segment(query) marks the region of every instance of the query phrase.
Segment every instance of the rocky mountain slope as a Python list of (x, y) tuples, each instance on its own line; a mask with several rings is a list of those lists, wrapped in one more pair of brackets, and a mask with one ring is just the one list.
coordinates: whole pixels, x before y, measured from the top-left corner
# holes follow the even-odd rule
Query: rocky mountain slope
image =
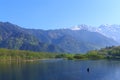
[(24, 50), (39, 51), (54, 52), (59, 52), (63, 51), (59, 48), (51, 44), (48, 44), (40, 42), (37, 38), (30, 34), (29, 34), (27, 30), (16, 25), (12, 24), (8, 22), (0, 22), (0, 48), (16, 49)]
[(39, 41), (46, 43), (53, 44), (58, 46), (63, 49), (64, 49), (65, 52), (73, 53), (86, 52), (90, 50), (99, 49), (103, 47), (117, 45), (118, 43), (112, 39), (105, 36), (97, 32), (93, 32), (86, 30), (83, 29), (79, 30), (62, 29), (61, 29), (57, 30), (46, 30), (48, 31), (40, 30), (29, 30), (29, 32), (39, 39)]
[(119, 43), (120, 43), (120, 25), (115, 25), (117, 24), (112, 25), (104, 24), (106, 25), (101, 25), (98, 27), (93, 27), (86, 25), (81, 25), (75, 26), (69, 29), (74, 30), (85, 30), (93, 32), (97, 32), (109, 38), (111, 38)]
[(59, 52), (76, 53), (82, 53), (86, 52), (90, 50), (99, 49), (108, 46), (118, 45), (118, 43), (114, 40), (105, 36), (106, 35), (100, 34), (103, 32), (100, 30), (95, 28), (89, 27), (86, 25), (77, 26), (77, 27), (70, 29), (62, 29), (52, 30), (28, 29), (22, 28), (16, 25), (12, 24), (8, 22), (0, 22), (0, 47), (3, 48), (15, 49), (26, 50), (38, 51), (53, 52)]

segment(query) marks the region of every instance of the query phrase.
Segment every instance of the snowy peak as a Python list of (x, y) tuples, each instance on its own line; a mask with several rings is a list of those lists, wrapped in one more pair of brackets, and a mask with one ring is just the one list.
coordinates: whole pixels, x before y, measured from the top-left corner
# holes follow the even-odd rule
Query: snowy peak
[(112, 25), (107, 24), (103, 24), (99, 26), (109, 27)]
[(82, 24), (80, 25), (74, 26), (69, 29), (74, 30), (88, 30), (89, 28), (90, 27), (84, 24)]
[(69, 29), (71, 30), (86, 30), (92, 32), (98, 32), (98, 28), (90, 26), (83, 24), (81, 25), (73, 26), (73, 27)]
[(72, 27), (69, 29), (74, 30), (81, 30), (81, 28), (77, 26), (73, 26), (75, 27)]
[(99, 28), (104, 29), (120, 29), (120, 25), (112, 24), (114, 25), (100, 25)]
[(98, 30), (102, 30), (100, 32), (102, 31), (103, 32), (109, 33), (110, 31), (110, 35), (111, 34), (115, 33), (113, 34), (120, 33), (120, 25), (113, 24), (115, 25), (109, 25), (105, 26), (107, 25), (102, 25), (98, 27)]
[(83, 24), (81, 25), (73, 26), (73, 27), (69, 29), (71, 30), (75, 30), (73, 31), (82, 30), (86, 30), (92, 32), (97, 32), (109, 38), (111, 38), (120, 43), (120, 25), (114, 24), (113, 25), (107, 24), (103, 24), (98, 27), (94, 27)]
[(120, 25), (112, 24), (114, 25), (102, 25), (98, 27), (98, 32), (104, 35), (105, 36), (106, 36), (113, 39), (118, 42), (120, 43)]

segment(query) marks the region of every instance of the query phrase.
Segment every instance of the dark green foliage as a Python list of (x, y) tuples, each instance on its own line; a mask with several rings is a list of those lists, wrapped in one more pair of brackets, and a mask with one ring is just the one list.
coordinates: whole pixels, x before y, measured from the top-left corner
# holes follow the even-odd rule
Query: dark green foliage
[(65, 58), (70, 60), (74, 59), (74, 54), (58, 54), (57, 53), (56, 58)]
[(104, 59), (105, 57), (106, 56), (98, 53), (100, 52), (96, 51), (89, 51), (86, 55), (88, 59)]
[(103, 48), (99, 50), (94, 50), (90, 51), (85, 54), (71, 54), (73, 55), (69, 54), (60, 54), (55, 57), (61, 58), (74, 59), (96, 59), (94, 60), (99, 59), (120, 59), (120, 46), (114, 47), (116, 46), (111, 46), (113, 47), (109, 47)]
[(59, 54), (55, 56), (57, 57), (55, 58), (66, 58), (66, 54)]
[(111, 46), (113, 47), (109, 47), (103, 48), (99, 50), (95, 50), (87, 52), (87, 54), (83, 55), (79, 54), (81, 55), (77, 55), (73, 58), (78, 59), (86, 58), (89, 59), (120, 59), (120, 46), (114, 47), (116, 46)]
[(99, 59), (105, 59), (105, 56), (92, 51), (90, 52), (89, 52), (86, 54), (62, 54), (56, 55), (56, 58), (65, 58), (71, 60), (77, 60), (75, 59), (79, 60), (77, 59), (81, 60), (84, 60), (89, 59), (93, 60), (96, 59), (94, 60)]
[(74, 59), (87, 59), (87, 56), (84, 54), (76, 54), (75, 56), (74, 54)]
[(100, 52), (98, 53), (106, 55), (107, 58), (110, 59), (120, 59), (120, 46), (114, 47), (116, 46), (111, 46), (113, 47), (107, 47), (98, 51)]

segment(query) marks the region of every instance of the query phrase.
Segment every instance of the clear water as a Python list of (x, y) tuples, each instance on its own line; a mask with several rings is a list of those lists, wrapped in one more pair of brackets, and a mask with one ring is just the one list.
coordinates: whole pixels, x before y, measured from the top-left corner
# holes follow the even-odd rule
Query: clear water
[[(98, 60), (80, 60), (76, 61), (68, 60), (44, 60), (42, 61), (35, 62), (29, 63), (22, 63), (18, 64), (14, 63), (9, 64), (7, 63), (0, 63), (0, 80), (120, 80), (120, 61), (116, 61)], [(89, 66), (90, 71), (88, 72), (87, 73), (87, 69)]]

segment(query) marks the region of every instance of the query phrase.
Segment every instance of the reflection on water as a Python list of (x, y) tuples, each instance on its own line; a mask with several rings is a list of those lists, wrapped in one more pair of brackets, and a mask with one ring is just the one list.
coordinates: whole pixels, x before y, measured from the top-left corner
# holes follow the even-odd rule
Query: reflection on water
[[(22, 63), (0, 63), (0, 80), (120, 80), (120, 61), (112, 61), (102, 60), (90, 61), (86, 60), (80, 61), (81, 60), (76, 61), (66, 60), (43, 60), (41, 61), (36, 62)], [(87, 68), (89, 67), (89, 72), (87, 72)]]

